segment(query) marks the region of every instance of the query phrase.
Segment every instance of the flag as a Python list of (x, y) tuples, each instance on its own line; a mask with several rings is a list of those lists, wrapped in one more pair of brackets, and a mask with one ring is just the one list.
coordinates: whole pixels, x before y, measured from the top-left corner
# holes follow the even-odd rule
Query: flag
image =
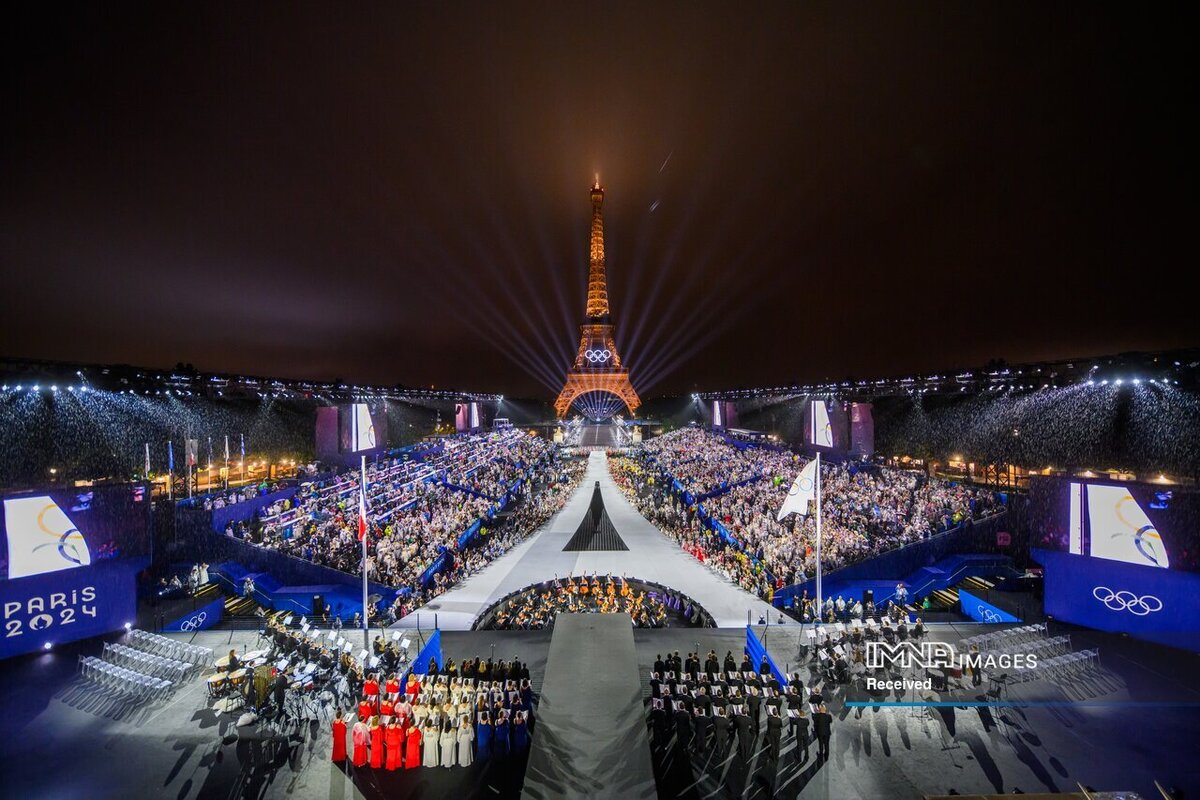
[(229, 439), (228, 435), (225, 435), (224, 440), (224, 451), (225, 461), (228, 462), (230, 457), (229, 443)]
[(149, 443), (145, 443), (144, 470), (144, 476), (149, 476), (151, 469), (151, 464)]
[(243, 463), (245, 459), (245, 449), (244, 432), (243, 434), (239, 434), (240, 438), (240, 456)]
[(803, 516), (809, 516), (809, 503), (815, 499), (817, 461), (813, 460), (808, 463), (799, 474), (793, 483), (785, 500), (778, 511), (777, 520), (781, 521), (790, 514), (797, 513)]
[(359, 539), (365, 541), (367, 529), (367, 510), (365, 496), (365, 472), (364, 470), (363, 478), (360, 482), (359, 524)]
[(168, 464), (169, 472), (173, 473), (174, 468), (174, 464), (173, 445), (171, 441), (168, 441)]

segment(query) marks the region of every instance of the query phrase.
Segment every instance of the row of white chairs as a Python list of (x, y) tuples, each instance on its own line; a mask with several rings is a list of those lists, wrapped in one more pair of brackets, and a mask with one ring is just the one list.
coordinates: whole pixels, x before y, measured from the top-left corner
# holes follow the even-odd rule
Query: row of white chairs
[(1046, 637), (1047, 629), (1044, 623), (1035, 624), (993, 631), (987, 631), (965, 639), (961, 643), (962, 647), (978, 646), (980, 650), (986, 651), (1021, 643), (1034, 641)]
[(137, 672), (108, 662), (93, 656), (80, 656), (80, 673), (84, 679), (91, 681), (104, 688), (138, 701), (158, 701), (167, 698), (175, 686), (169, 681)]
[(995, 656), (1023, 654), (1030, 655), (1037, 655), (1040, 659), (1068, 653), (1071, 649), (1070, 638), (1067, 634), (1055, 637), (1027, 642), (1018, 642), (998, 647), (985, 652)]
[(171, 680), (177, 683), (183, 680), (194, 670), (198, 669), (197, 665), (138, 650), (119, 643), (104, 643), (103, 660), (152, 676)]
[(1027, 670), (1014, 670), (1010, 676), (1010, 681), (1023, 682), (1040, 679), (1057, 680), (1072, 679), (1080, 676), (1085, 672), (1098, 666), (1098, 649), (1088, 649), (1039, 660), (1035, 668)]
[(189, 663), (202, 667), (206, 666), (212, 662), (213, 653), (211, 648), (186, 643), (138, 629), (131, 631), (129, 642), (134, 648), (155, 655)]

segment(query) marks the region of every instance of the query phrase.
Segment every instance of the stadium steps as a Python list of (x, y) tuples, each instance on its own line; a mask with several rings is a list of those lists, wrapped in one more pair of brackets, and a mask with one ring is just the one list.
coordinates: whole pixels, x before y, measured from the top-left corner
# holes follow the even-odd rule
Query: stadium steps
[(959, 583), (957, 588), (961, 588), (970, 592), (986, 592), (994, 588), (995, 583), (981, 577), (976, 577), (972, 576), (965, 579)]
[(208, 602), (215, 600), (217, 596), (221, 594), (220, 586), (212, 582), (210, 582), (198, 587), (196, 591), (192, 593), (192, 597), (197, 601)]
[(256, 616), (256, 610), (259, 606), (255, 601), (249, 598), (240, 596), (233, 596), (225, 598), (225, 617), (239, 617), (243, 618)]
[(938, 607), (945, 609), (957, 608), (959, 604), (959, 596), (956, 588), (949, 588), (945, 589), (939, 589), (931, 592), (929, 596)]

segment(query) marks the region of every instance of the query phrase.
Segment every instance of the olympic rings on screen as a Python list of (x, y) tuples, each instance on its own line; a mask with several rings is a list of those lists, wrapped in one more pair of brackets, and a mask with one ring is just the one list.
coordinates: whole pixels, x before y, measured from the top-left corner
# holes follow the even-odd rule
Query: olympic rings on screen
[(594, 363), (606, 362), (611, 359), (612, 355), (611, 351), (607, 348), (603, 349), (589, 349), (584, 352), (584, 356), (589, 362)]
[(1146, 616), (1151, 613), (1162, 610), (1163, 602), (1158, 597), (1148, 594), (1140, 597), (1132, 592), (1124, 590), (1116, 591), (1104, 586), (1096, 586), (1093, 591), (1093, 596), (1112, 611), (1128, 611), (1137, 616)]

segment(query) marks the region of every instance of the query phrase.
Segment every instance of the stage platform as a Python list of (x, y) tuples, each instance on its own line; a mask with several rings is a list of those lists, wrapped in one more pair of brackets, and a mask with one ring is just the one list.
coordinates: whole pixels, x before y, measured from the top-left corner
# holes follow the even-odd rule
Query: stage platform
[(522, 796), (528, 800), (552, 800), (563, 797), (634, 800), (655, 798), (656, 793), (642, 699), (642, 688), (631, 622), (626, 615), (566, 615), (555, 624), (537, 711), (538, 727), (534, 737)]
[[(468, 630), (479, 615), (508, 594), (553, 577), (588, 574), (636, 577), (663, 585), (691, 597), (709, 613), (719, 627), (743, 626), (764, 616), (774, 621), (779, 611), (701, 564), (641, 516), (616, 486), (609, 473), (606, 453), (597, 450), (590, 454), (586, 474), (565, 507), (540, 530), (480, 572), (396, 623), (393, 627), (409, 628), (433, 626), (435, 614), (442, 630)], [(607, 514), (628, 551), (563, 551), (589, 510), (596, 482), (600, 487)]]

